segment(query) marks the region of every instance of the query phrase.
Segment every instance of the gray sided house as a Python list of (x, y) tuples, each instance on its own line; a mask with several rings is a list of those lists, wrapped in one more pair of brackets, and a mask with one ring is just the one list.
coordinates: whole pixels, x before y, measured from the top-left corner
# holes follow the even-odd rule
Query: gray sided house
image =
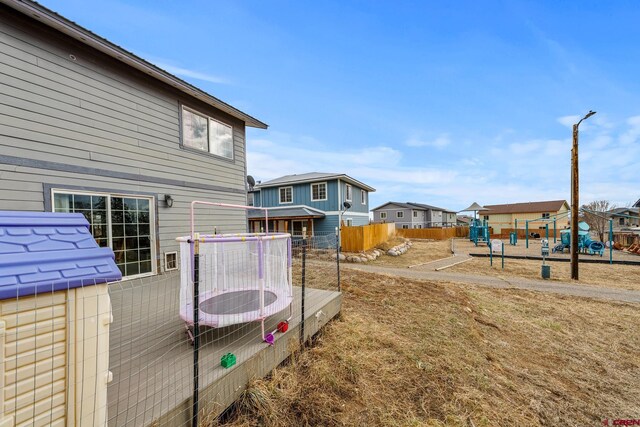
[(413, 229), (440, 227), (452, 227), (457, 225), (457, 217), (456, 212), (445, 209), (423, 204), (411, 202), (389, 202), (373, 209), (373, 221), (377, 223), (396, 223), (396, 228)]
[(610, 210), (607, 214), (613, 221), (612, 225), (615, 230), (623, 230), (631, 228), (635, 228), (640, 226), (640, 208), (634, 207), (629, 208), (617, 208)]
[[(304, 226), (309, 235), (315, 235), (333, 233), (340, 223), (348, 226), (369, 225), (369, 193), (375, 191), (375, 189), (345, 174), (313, 172), (295, 175), (289, 175), (257, 184), (251, 192), (254, 206), (268, 207), (269, 230), (288, 232), (300, 237)], [(264, 211), (254, 210), (249, 213), (250, 230), (259, 231), (265, 227)], [(348, 202), (351, 206), (345, 210), (344, 202)]]
[[(176, 236), (189, 234), (189, 207), (192, 200), (246, 204), (245, 127), (267, 128), (265, 124), (39, 5), (27, 0), (0, 0), (0, 177), (0, 210), (80, 212), (90, 221), (92, 234), (100, 246), (113, 248), (119, 268), (126, 277), (155, 274), (178, 267)], [(247, 214), (240, 210), (202, 209), (196, 217), (200, 231), (246, 232)]]

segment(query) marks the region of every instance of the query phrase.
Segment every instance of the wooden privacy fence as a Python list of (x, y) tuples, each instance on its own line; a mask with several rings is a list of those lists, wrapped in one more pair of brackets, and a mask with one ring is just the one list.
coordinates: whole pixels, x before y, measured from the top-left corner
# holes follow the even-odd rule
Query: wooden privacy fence
[(425, 239), (444, 240), (456, 237), (468, 237), (469, 233), (469, 227), (451, 227), (449, 228), (437, 228), (415, 229), (398, 229), (397, 232), (398, 235), (406, 238)]
[(363, 226), (341, 227), (341, 242), (342, 250), (346, 252), (357, 252), (369, 250), (380, 244), (385, 242), (391, 238), (395, 233), (395, 224), (392, 223), (374, 224)]
[[(510, 232), (516, 231), (516, 229), (510, 228), (502, 228), (500, 233), (491, 233), (491, 238), (504, 239), (510, 239)], [(546, 238), (546, 233), (545, 229), (533, 228), (528, 229), (530, 237), (532, 232), (540, 235), (540, 238)], [(517, 230), (518, 239), (526, 239), (526, 230), (519, 228)], [(550, 226), (549, 231), (549, 238), (554, 238), (554, 231), (552, 226)], [(559, 239), (561, 230), (560, 228), (556, 228), (556, 238)]]

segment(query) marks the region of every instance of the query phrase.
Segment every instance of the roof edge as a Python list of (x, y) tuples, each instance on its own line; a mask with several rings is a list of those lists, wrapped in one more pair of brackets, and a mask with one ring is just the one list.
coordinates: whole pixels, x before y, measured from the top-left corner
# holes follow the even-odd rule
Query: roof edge
[(333, 175), (329, 175), (324, 177), (311, 178), (295, 179), (282, 182), (271, 184), (268, 183), (271, 181), (275, 181), (284, 177), (275, 178), (266, 182), (258, 184), (253, 188), (258, 189), (277, 187), (290, 184), (297, 184), (315, 182), (320, 182), (331, 179), (342, 179), (348, 182), (356, 185), (370, 192), (375, 192), (376, 189), (360, 181), (353, 178), (346, 174), (337, 174)]
[(126, 50), (55, 12), (37, 3), (27, 0), (0, 0), (0, 2), (62, 33), (127, 65), (153, 77), (160, 81), (210, 105), (244, 122), (246, 126), (263, 129), (268, 129), (267, 124), (253, 117), (222, 101), (153, 64)]

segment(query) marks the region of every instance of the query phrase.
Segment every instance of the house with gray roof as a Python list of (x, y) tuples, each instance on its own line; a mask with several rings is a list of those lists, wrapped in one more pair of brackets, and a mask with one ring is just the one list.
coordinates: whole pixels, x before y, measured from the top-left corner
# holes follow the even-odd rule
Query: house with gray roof
[(417, 228), (452, 227), (457, 225), (457, 215), (455, 211), (420, 203), (410, 202), (394, 202), (390, 201), (373, 209), (373, 221), (377, 223), (387, 223), (392, 222), (396, 224), (396, 228), (406, 229)]
[(636, 207), (629, 208), (615, 208), (607, 212), (607, 216), (609, 216), (613, 221), (612, 223), (614, 230), (626, 230), (632, 228), (636, 228), (640, 226), (640, 208)]
[[(374, 188), (345, 174), (312, 172), (310, 173), (288, 175), (264, 182), (258, 182), (250, 192), (250, 198), (254, 206), (268, 207), (269, 231), (291, 232), (294, 236), (301, 236), (305, 227), (308, 235), (314, 235), (334, 233), (339, 225), (354, 226), (369, 224), (369, 192), (375, 192)], [(250, 231), (257, 232), (266, 228), (264, 211), (256, 209), (249, 212)]]
[[(250, 127), (266, 129), (266, 124), (33, 1), (27, 0), (0, 0), (0, 65), (2, 69), (0, 131), (0, 206), (2, 210), (81, 213), (88, 221), (91, 234), (99, 246), (112, 248), (118, 268), (126, 278), (156, 274), (179, 268), (177, 236), (189, 234), (189, 208), (191, 200), (199, 200), (244, 205), (246, 201), (246, 160), (245, 128)], [(224, 232), (245, 232), (247, 227), (246, 211), (211, 209), (197, 218), (197, 229)]]

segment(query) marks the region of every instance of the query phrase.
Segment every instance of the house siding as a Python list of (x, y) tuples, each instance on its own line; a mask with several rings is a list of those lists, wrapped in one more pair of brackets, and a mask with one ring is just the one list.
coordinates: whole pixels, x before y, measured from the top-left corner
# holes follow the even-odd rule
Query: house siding
[[(489, 217), (488, 222), (494, 233), (501, 233), (502, 228), (514, 228), (516, 218), (518, 221), (518, 228), (525, 229), (525, 222), (529, 220), (529, 230), (534, 231), (544, 228), (547, 223), (553, 228), (553, 222), (535, 221), (541, 218), (543, 213), (549, 213), (551, 221), (555, 217), (568, 213), (568, 209), (566, 205), (564, 205), (556, 212), (536, 212), (522, 213), (500, 214), (494, 214), (492, 215), (485, 212), (480, 212), (480, 217), (482, 220), (485, 216)], [(557, 230), (569, 227), (569, 219), (565, 215), (563, 218), (557, 219), (556, 224)]]
[[(0, 4), (0, 114), (0, 209), (45, 211), (45, 185), (61, 189), (81, 187), (104, 190), (108, 192), (153, 194), (159, 202), (156, 217), (158, 233), (157, 257), (163, 259), (163, 252), (177, 250), (175, 237), (189, 233), (189, 203), (194, 199), (239, 204), (246, 203), (245, 178), (245, 128), (243, 122), (155, 80), (38, 23)], [(233, 126), (234, 161), (182, 148), (180, 144), (180, 113), (183, 104)], [(244, 211), (203, 210), (197, 216), (200, 228), (233, 232), (246, 231), (246, 215)], [(171, 194), (175, 201), (173, 208), (164, 207), (163, 194)]]
[[(272, 207), (298, 205), (305, 205), (325, 211), (330, 211), (337, 210), (337, 181), (319, 181), (313, 183), (318, 183), (327, 182), (327, 200), (321, 201), (311, 201), (311, 183), (294, 184), (290, 185), (285, 184), (278, 187), (261, 188), (261, 201), (264, 207)], [(292, 203), (280, 203), (279, 194), (279, 189), (284, 187), (292, 187)]]
[[(414, 219), (412, 215), (413, 209), (403, 207), (398, 205), (392, 204), (385, 204), (381, 209), (377, 209), (373, 211), (374, 217), (373, 221), (378, 222), (395, 223), (397, 228), (403, 228), (403, 225), (405, 225), (409, 228), (413, 228), (413, 224), (418, 224), (418, 222), (414, 223)], [(396, 212), (401, 211), (405, 214), (403, 218), (396, 218)], [(386, 212), (387, 215), (387, 219), (381, 219), (380, 214), (382, 212)]]

